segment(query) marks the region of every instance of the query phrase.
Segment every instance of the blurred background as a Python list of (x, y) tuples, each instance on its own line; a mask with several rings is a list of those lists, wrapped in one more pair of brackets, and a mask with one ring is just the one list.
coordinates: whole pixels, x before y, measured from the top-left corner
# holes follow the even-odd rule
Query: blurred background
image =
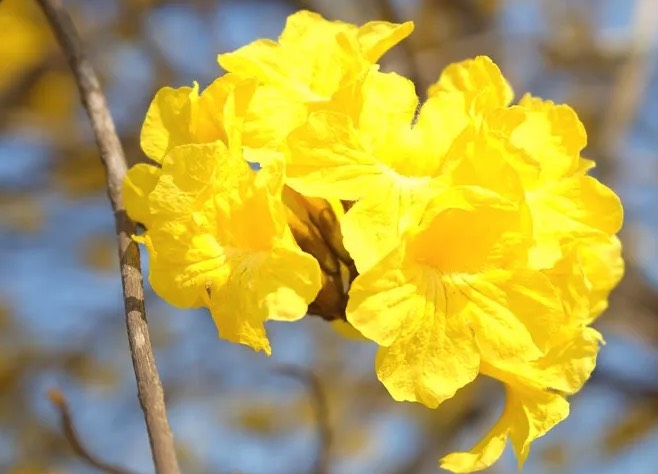
[[(622, 237), (628, 266), (626, 278), (612, 296), (611, 306), (597, 324), (607, 340), (593, 378), (572, 403), (572, 416), (534, 445), (524, 473), (655, 473), (658, 460), (658, 82), (655, 66), (658, 19), (657, 0), (377, 0), (349, 1), (219, 0), (72, 0), (64, 2), (82, 33), (101, 78), (130, 162), (143, 159), (137, 140), (145, 110), (158, 87), (209, 83), (220, 73), (215, 56), (260, 37), (276, 38), (290, 12), (309, 7), (329, 18), (359, 23), (371, 20), (416, 21), (416, 32), (383, 59), (383, 68), (412, 76), (421, 95), (447, 63), (484, 53), (494, 57), (520, 97), (525, 91), (574, 106), (589, 132), (586, 155), (598, 161), (597, 176), (621, 194), (627, 214)], [(77, 429), (88, 448), (100, 458), (144, 474), (153, 469), (127, 345), (111, 211), (104, 189), (103, 171), (69, 71), (34, 1), (4, 0), (0, 4), (0, 472), (13, 474), (94, 472), (72, 453), (46, 392), (57, 387), (68, 400)], [(331, 431), (330, 472), (337, 474), (409, 474), (438, 472), (437, 459), (450, 451), (467, 449), (488, 430), (502, 407), (502, 389), (486, 380), (466, 389), (436, 410), (393, 402), (372, 373), (374, 345), (347, 341), (317, 317), (295, 324), (268, 324), (274, 353), (271, 358), (219, 340), (208, 313), (176, 311), (147, 289), (147, 310), (182, 470), (187, 473), (301, 474), (312, 471), (319, 443), (312, 393), (305, 384), (275, 370), (282, 364), (293, 364), (315, 375), (325, 392)], [(488, 473), (516, 473), (514, 457), (508, 452)]]

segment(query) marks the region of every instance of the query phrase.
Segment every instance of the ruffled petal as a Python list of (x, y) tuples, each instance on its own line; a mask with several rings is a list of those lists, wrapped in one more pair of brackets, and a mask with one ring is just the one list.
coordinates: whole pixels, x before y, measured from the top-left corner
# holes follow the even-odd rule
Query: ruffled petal
[(530, 392), (508, 390), (509, 403), (513, 406), (513, 417), (510, 432), (510, 436), (520, 470), (523, 466), (530, 452), (531, 443), (545, 434), (569, 415), (569, 403), (565, 398), (555, 393), (543, 391), (528, 391)]
[[(620, 229), (623, 219), (623, 209), (617, 195), (594, 178), (589, 176), (577, 176), (547, 183), (533, 192), (527, 192), (528, 205), (533, 218), (537, 247), (532, 254), (531, 265), (536, 268), (550, 268), (559, 256), (558, 249), (564, 244), (573, 243), (582, 239), (595, 238), (601, 233), (612, 235)], [(551, 253), (543, 253), (551, 258), (541, 258), (542, 252), (545, 248), (554, 248)]]
[(402, 256), (401, 252), (392, 252), (387, 258), (355, 280), (350, 291), (347, 312), (348, 321), (367, 338), (376, 341), (381, 347), (376, 362), (378, 377), (396, 400), (419, 401), (433, 408), (444, 400), (453, 396), (455, 392), (475, 378), (479, 368), (479, 356), (474, 338), (461, 312), (463, 300), (455, 301), (455, 296), (438, 274), (423, 266), (401, 262)]
[(148, 198), (154, 225), (173, 236), (193, 235), (201, 230), (215, 232), (218, 227), (210, 216), (216, 212), (213, 205), (214, 184), (220, 180), (214, 179), (217, 173), (223, 170), (224, 174), (222, 183), (228, 191), (237, 194), (241, 183), (248, 181), (250, 171), (247, 165), (239, 160), (232, 160), (227, 148), (221, 141), (208, 144), (193, 144), (178, 146), (171, 151), (164, 160), (160, 180)]
[(251, 290), (258, 284), (258, 270), (267, 256), (267, 252), (244, 252), (231, 257), (228, 262), (231, 270), (227, 281), (210, 287), (210, 308), (213, 319), (218, 329), (219, 337), (232, 342), (246, 345), (257, 351), (263, 350), (267, 355), (271, 355), (271, 347), (265, 330), (264, 323), (267, 318), (267, 313), (256, 298)]
[(175, 89), (168, 87), (160, 89), (153, 100), (147, 112), (140, 136), (141, 147), (146, 155), (153, 160), (160, 163), (169, 150), (177, 145), (191, 142), (189, 127), (193, 104), (198, 98), (198, 86), (195, 84), (194, 88), (186, 87)]
[(351, 24), (339, 21), (329, 21), (322, 17), (320, 14), (306, 10), (301, 10), (292, 14), (287, 18), (285, 26), (279, 38), (279, 44), (285, 47), (292, 48), (302, 48), (308, 51), (313, 51), (327, 42), (327, 38), (335, 37), (338, 33), (345, 32), (355, 34), (357, 31), (357, 27)]
[(149, 207), (148, 197), (155, 187), (161, 174), (160, 168), (142, 163), (134, 166), (128, 170), (122, 185), (122, 195), (127, 212), (131, 219), (149, 226), (151, 213)]
[(444, 289), (439, 281), (435, 280), (419, 290), (425, 291), (425, 301), (414, 309), (414, 316), (422, 319), (414, 332), (397, 340), (389, 346), (379, 348), (375, 364), (378, 378), (396, 401), (418, 401), (431, 408), (437, 407), (441, 402), (453, 397), (458, 390), (474, 380), (478, 374), (480, 359), (473, 336), (457, 311), (446, 310)]
[(603, 312), (608, 306), (608, 297), (613, 288), (620, 282), (624, 274), (625, 267), (621, 252), (622, 250), (621, 242), (618, 237), (613, 236), (598, 240), (593, 240), (582, 245), (580, 249), (583, 272), (590, 289), (589, 298), (589, 316), (585, 321), (589, 323)]
[(524, 121), (510, 134), (511, 144), (523, 150), (541, 166), (541, 176), (543, 180), (557, 179), (571, 175), (576, 172), (580, 165), (579, 153), (586, 146), (587, 140), (585, 129), (572, 108), (566, 105), (557, 105), (550, 101), (544, 101), (526, 94), (519, 103), (519, 108), (524, 112)]
[(361, 89), (362, 101), (360, 105), (358, 119), (358, 130), (374, 142), (372, 148), (377, 148), (376, 143), (389, 135), (388, 131), (397, 132), (400, 127), (411, 128), (411, 124), (418, 106), (418, 99), (413, 82), (408, 79), (394, 73), (383, 73), (376, 71), (372, 71), (365, 80)]
[(357, 38), (366, 57), (370, 62), (374, 63), (390, 49), (412, 33), (414, 29), (414, 22), (406, 22), (402, 24), (397, 24), (379, 21), (375, 21), (367, 23), (359, 28)]
[(558, 295), (547, 277), (538, 271), (525, 270), (523, 266), (528, 245), (523, 212), (499, 195), (482, 188), (453, 188), (437, 196), (429, 205), (419, 230), (409, 236), (407, 251), (410, 259), (431, 268), (449, 282), (454, 293), (448, 301), (462, 301), (461, 310), (477, 338), (480, 351), (492, 357), (505, 359), (520, 356), (530, 359), (538, 357), (565, 317)]
[(414, 331), (418, 324), (418, 320), (415, 316), (416, 308), (424, 306), (424, 296), (418, 289), (417, 281), (421, 276), (418, 267), (409, 267), (405, 265), (403, 249), (397, 249), (384, 258), (373, 268), (359, 275), (353, 282), (350, 288), (346, 313), (348, 321), (364, 336), (382, 346), (389, 346), (404, 333), (408, 334)]
[(230, 258), (231, 273), (226, 284), (211, 287), (211, 311), (222, 338), (250, 346), (256, 351), (263, 350), (269, 355), (271, 351), (263, 323), (268, 319), (291, 321), (297, 320), (305, 315), (309, 304), (315, 297), (320, 288), (320, 270), (318, 264), (311, 256), (293, 248), (276, 248), (272, 252), (242, 253)]
[[(215, 80), (200, 94), (196, 82), (193, 88), (183, 87), (176, 89), (166, 87), (158, 91), (149, 108), (141, 132), (141, 145), (146, 155), (160, 164), (165, 156), (176, 146), (195, 143), (207, 143), (219, 140), (226, 143), (239, 139), (242, 133), (242, 122), (256, 85), (253, 80), (243, 80), (235, 75), (227, 74)], [(239, 142), (235, 146), (239, 148)]]
[(422, 137), (424, 146), (430, 155), (424, 159), (435, 162), (435, 169), (439, 168), (457, 138), (471, 122), (471, 118), (466, 111), (465, 98), (460, 94), (443, 94), (430, 98), (422, 105), (415, 128)]
[(474, 276), (462, 277), (454, 277), (455, 283), (468, 302), (464, 307), (476, 336), (481, 353), (489, 359), (498, 360), (508, 360), (518, 358), (531, 360), (541, 356), (566, 318), (556, 290), (545, 275), (538, 272), (521, 270), (517, 271), (491, 270)]
[(502, 414), (492, 429), (468, 452), (457, 452), (446, 455), (440, 460), (439, 464), (440, 468), (456, 473), (467, 473), (479, 471), (487, 468), (494, 464), (501, 456), (505, 448), (512, 420), (511, 405), (507, 404)]
[(382, 168), (378, 161), (365, 149), (349, 117), (340, 114), (327, 112), (318, 112), (310, 117), (305, 125), (292, 133), (289, 138), (289, 152), (286, 169), (288, 184), (297, 191), (305, 195), (332, 199), (355, 200), (368, 193), (376, 190), (382, 179)]
[(370, 64), (359, 50), (359, 46), (356, 40), (357, 27), (345, 23), (325, 21), (320, 15), (306, 11), (301, 11), (290, 16), (283, 32), (277, 42), (261, 39), (244, 46), (233, 52), (219, 55), (218, 60), (221, 66), (228, 71), (236, 73), (243, 77), (256, 77), (261, 83), (274, 86), (285, 92), (292, 100), (311, 103), (327, 101), (342, 87), (350, 83), (369, 68)]
[(480, 372), (502, 381), (506, 387), (506, 403), (502, 414), (490, 432), (468, 452), (452, 453), (442, 459), (440, 463), (442, 468), (458, 473), (482, 470), (493, 464), (502, 454), (507, 438), (511, 438), (520, 469), (529, 455), (531, 444), (568, 416), (569, 408), (565, 395), (577, 392), (589, 377), (594, 368), (601, 338), (598, 332), (589, 327), (579, 332), (569, 334), (565, 332), (562, 339), (556, 339), (552, 348), (542, 357), (535, 361), (512, 360), (491, 362), (483, 359)]
[(498, 67), (491, 59), (485, 56), (478, 57), (449, 65), (443, 71), (438, 82), (430, 86), (428, 93), (429, 98), (448, 94), (460, 94), (464, 96), (467, 109), (470, 113), (481, 113), (501, 107), (506, 107), (513, 100), (513, 91), (503, 76)]
[(188, 238), (175, 238), (169, 233), (155, 230), (148, 232), (144, 238), (144, 242), (149, 250), (149, 281), (154, 291), (163, 299), (172, 305), (181, 308), (195, 308), (207, 305), (207, 290), (213, 286), (224, 284), (228, 279), (230, 270), (227, 264), (227, 252), (217, 241), (215, 236), (208, 233), (198, 234)]
[[(223, 53), (218, 56), (218, 62), (224, 69), (244, 77), (255, 77), (260, 81), (279, 86), (287, 90), (290, 89), (288, 78), (294, 74), (302, 71), (304, 65), (296, 64), (296, 59), (283, 51), (277, 42), (267, 39), (260, 39), (229, 53)], [(300, 80), (306, 79), (303, 76)]]
[(306, 106), (302, 103), (297, 101), (291, 101), (288, 95), (276, 87), (264, 85), (257, 88), (248, 109), (243, 126), (243, 143), (247, 149), (245, 153), (245, 158), (253, 162), (257, 162), (263, 165), (284, 156), (282, 151), (290, 131), (303, 124), (308, 114)]
[(252, 291), (251, 298), (261, 304), (269, 319), (284, 321), (296, 321), (306, 314), (308, 306), (315, 298), (321, 286), (321, 272), (317, 261), (310, 255), (305, 253), (291, 245), (289, 248), (277, 248), (273, 250), (258, 268), (258, 275), (251, 287)]
[(352, 206), (340, 221), (344, 245), (361, 273), (366, 271), (399, 244), (401, 238), (408, 230), (419, 223), (424, 210), (434, 191), (428, 178), (406, 178), (390, 173), (383, 179), (379, 180), (376, 193), (372, 192)]

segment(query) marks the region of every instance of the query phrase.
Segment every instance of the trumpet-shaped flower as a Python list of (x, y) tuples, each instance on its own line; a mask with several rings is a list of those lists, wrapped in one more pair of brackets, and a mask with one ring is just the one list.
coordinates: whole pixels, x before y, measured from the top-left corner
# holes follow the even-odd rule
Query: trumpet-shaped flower
[(149, 248), (150, 264), (149, 279), (155, 291), (165, 300), (178, 307), (209, 307), (222, 337), (270, 353), (270, 346), (262, 323), (268, 319), (292, 321), (302, 317), (320, 289), (320, 271), (316, 261), (298, 248), (287, 227), (285, 211), (280, 198), (283, 174), (272, 165), (257, 172), (252, 171), (244, 160), (229, 151), (221, 141), (208, 144), (181, 145), (172, 149), (163, 160), (161, 172), (155, 173), (150, 165), (138, 165), (129, 171), (126, 184), (141, 189), (145, 198), (135, 202), (131, 193), (126, 193), (126, 205), (130, 215), (146, 206), (149, 213), (144, 220), (148, 231), (138, 238)]
[(218, 140), (231, 144), (236, 150), (243, 142), (244, 118), (247, 106), (254, 94), (255, 84), (254, 80), (241, 80), (237, 76), (228, 74), (217, 79), (199, 94), (199, 86), (174, 88), (165, 87), (158, 91), (147, 112), (141, 132), (141, 146), (145, 154), (156, 163), (161, 163), (165, 155), (173, 148), (179, 145), (198, 143), (208, 143)]
[(522, 207), (482, 188), (456, 187), (443, 192), (433, 200), (419, 228), (405, 236), (401, 245), (353, 282), (347, 309), (347, 320), (365, 336), (381, 345), (376, 361), (377, 375), (396, 400), (419, 401), (432, 407), (453, 396), (456, 390), (473, 380), (479, 372), (482, 353), (492, 360), (535, 360), (544, 353), (563, 318), (563, 310), (556, 291), (545, 274), (525, 268), (529, 243)]
[(377, 21), (368, 23), (360, 27), (337, 21), (327, 21), (318, 14), (307, 11), (300, 11), (290, 16), (282, 33), (277, 41), (261, 39), (232, 52), (219, 55), (218, 60), (223, 68), (242, 77), (256, 78), (260, 84), (249, 110), (244, 133), (251, 138), (244, 142), (253, 149), (246, 158), (263, 163), (272, 158), (270, 153), (260, 154), (261, 149), (279, 149), (292, 129), (304, 123), (310, 110), (327, 109), (352, 112), (359, 107), (355, 100), (360, 84), (376, 62), (385, 52), (411, 33), (414, 25), (410, 22), (399, 24)]
[(221, 66), (227, 70), (248, 77), (256, 77), (264, 84), (269, 84), (287, 92), (293, 97), (305, 102), (326, 101), (343, 88), (357, 80), (389, 49), (412, 32), (413, 24), (409, 22), (400, 25), (384, 22), (370, 22), (360, 27), (337, 21), (327, 21), (318, 14), (307, 11), (300, 11), (290, 16), (277, 42), (270, 40), (261, 39), (230, 53), (221, 54), (218, 59)]
[[(268, 319), (294, 320), (302, 317), (310, 303), (334, 318), (344, 312), (353, 332), (380, 345), (375, 363), (377, 375), (395, 400), (416, 401), (434, 408), (483, 373), (504, 383), (507, 402), (497, 423), (472, 450), (443, 457), (440, 465), (456, 472), (470, 472), (488, 467), (500, 456), (509, 438), (522, 466), (532, 443), (568, 415), (568, 396), (578, 391), (592, 372), (602, 337), (588, 326), (606, 307), (608, 294), (624, 273), (621, 246), (616, 236), (624, 217), (618, 196), (587, 173), (594, 164), (580, 155), (587, 142), (584, 129), (572, 108), (528, 96), (512, 106), (513, 91), (495, 64), (485, 56), (450, 65), (430, 88), (421, 108), (412, 82), (397, 74), (378, 71), (377, 59), (412, 31), (412, 24), (369, 23), (361, 27), (327, 20), (304, 10), (291, 16), (277, 42), (262, 39), (218, 58), (228, 73), (199, 94), (198, 87), (160, 90), (149, 110), (142, 133), (142, 147), (155, 164), (139, 164), (130, 170), (123, 187), (128, 213), (148, 228), (138, 239), (149, 248), (151, 285), (166, 300), (180, 307), (209, 306), (222, 337), (270, 353), (263, 322)], [(245, 160), (262, 164), (254, 173)], [(353, 278), (346, 301), (347, 282)]]
[[(406, 229), (416, 224), (427, 201), (436, 190), (451, 184), (451, 169), (461, 160), (461, 155), (453, 151), (459, 135), (478, 126), (474, 113), (483, 114), (506, 105), (512, 92), (495, 65), (487, 58), (477, 58), (471, 65), (482, 76), (472, 80), (480, 95), (466, 91), (448, 90), (437, 93), (423, 105), (414, 124), (418, 101), (413, 84), (401, 76), (372, 71), (362, 85), (359, 114), (355, 117), (328, 111), (320, 111), (311, 116), (307, 123), (291, 134), (289, 139), (288, 184), (304, 194), (358, 201), (346, 215), (342, 222), (346, 248), (350, 251), (360, 271), (365, 271), (395, 246)], [(454, 79), (450, 84), (455, 88), (465, 82)], [(453, 68), (443, 74), (451, 78), (455, 75)]]
[[(413, 126), (398, 113), (412, 107), (393, 107), (390, 116), (381, 110), (372, 115), (380, 126), (323, 111), (310, 118), (309, 123), (292, 134), (290, 141), (289, 182), (302, 193), (358, 200), (343, 219), (346, 248), (352, 253), (361, 273), (352, 284), (347, 312), (349, 322), (366, 337), (381, 345), (376, 362), (377, 375), (396, 400), (413, 400), (435, 407), (482, 372), (506, 383), (508, 400), (504, 414), (491, 433), (470, 453), (446, 457), (443, 465), (457, 471), (470, 471), (489, 466), (500, 454), (509, 435), (523, 464), (531, 442), (568, 415), (567, 395), (579, 390), (594, 366), (600, 337), (585, 326), (605, 307), (609, 291), (620, 279), (623, 268), (616, 234), (621, 224), (623, 210), (615, 194), (586, 173), (592, 163), (579, 157), (586, 140), (581, 124), (570, 108), (525, 97), (518, 106), (508, 107), (512, 91), (496, 67), (485, 57), (450, 66), (433, 87)], [(362, 116), (375, 109), (367, 100), (378, 88), (363, 86)], [(461, 203), (453, 198), (456, 189), (469, 190)], [(397, 85), (396, 101), (405, 96)], [(415, 97), (408, 93), (408, 103), (413, 105)]]
[(178, 307), (208, 307), (217, 325), (220, 337), (271, 353), (263, 324), (266, 319), (294, 320), (302, 317), (320, 289), (320, 271), (317, 261), (299, 249), (286, 223), (286, 212), (281, 199), (283, 180), (283, 163), (273, 162), (258, 172), (251, 170), (240, 152), (241, 128), (246, 107), (253, 89), (248, 81), (239, 83), (229, 76), (216, 81), (199, 96), (197, 88), (164, 89), (159, 92), (149, 110), (142, 134), (142, 145), (148, 155), (157, 165), (139, 164), (130, 169), (124, 182), (123, 195), (129, 216), (146, 225), (146, 233), (136, 238), (148, 247), (150, 260), (149, 279), (155, 291), (165, 300)]

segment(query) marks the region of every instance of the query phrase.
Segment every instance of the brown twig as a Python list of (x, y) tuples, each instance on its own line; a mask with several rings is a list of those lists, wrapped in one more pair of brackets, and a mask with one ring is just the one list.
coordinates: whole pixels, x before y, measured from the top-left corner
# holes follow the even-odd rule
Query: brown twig
[(108, 463), (101, 460), (91, 453), (81, 440), (77, 433), (71, 414), (68, 402), (62, 393), (56, 389), (49, 389), (48, 396), (54, 407), (58, 410), (60, 417), (60, 423), (63, 433), (76, 455), (88, 464), (105, 473), (112, 474), (133, 474), (131, 471)]
[(84, 47), (71, 20), (59, 0), (37, 0), (49, 22), (72, 70), (76, 80), (84, 107), (89, 117), (106, 171), (107, 189), (114, 213), (119, 253), (127, 330), (131, 354), (138, 390), (138, 396), (145, 418), (156, 474), (177, 474), (179, 470), (173, 440), (167, 417), (162, 386), (156, 366), (147, 326), (139, 251), (138, 247), (131, 237), (135, 232), (135, 225), (126, 214), (122, 201), (121, 192), (122, 181), (127, 169), (125, 157), (97, 77), (84, 51)]
[(308, 389), (316, 420), (318, 444), (318, 452), (313, 470), (313, 474), (327, 474), (329, 471), (329, 457), (332, 440), (332, 436), (329, 419), (327, 398), (319, 378), (309, 370), (295, 365), (278, 365), (275, 370), (279, 373), (298, 380), (305, 384)]

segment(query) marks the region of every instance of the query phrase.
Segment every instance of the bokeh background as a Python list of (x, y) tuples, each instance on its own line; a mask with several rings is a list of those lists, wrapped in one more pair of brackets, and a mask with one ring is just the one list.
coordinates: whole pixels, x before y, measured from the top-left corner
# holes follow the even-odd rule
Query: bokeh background
[[(420, 97), (447, 63), (486, 53), (496, 60), (520, 96), (525, 91), (574, 106), (590, 134), (586, 155), (598, 161), (597, 176), (621, 194), (627, 214), (622, 237), (628, 266), (626, 278), (612, 296), (611, 307), (597, 324), (607, 340), (592, 380), (572, 401), (572, 416), (535, 444), (524, 473), (596, 473), (654, 474), (658, 465), (658, 82), (655, 68), (658, 33), (657, 0), (337, 0), (331, 1), (237, 0), (72, 0), (64, 2), (80, 29), (100, 75), (129, 160), (142, 160), (137, 139), (145, 110), (158, 87), (210, 83), (220, 72), (215, 55), (261, 37), (277, 38), (288, 14), (303, 7), (315, 10), (329, 18), (360, 23), (376, 19), (416, 21), (416, 32), (384, 58), (383, 68), (408, 75), (416, 81)], [(97, 456), (143, 474), (153, 471), (127, 345), (110, 205), (105, 195), (103, 171), (69, 71), (33, 0), (0, 1), (0, 473), (18, 474), (93, 472), (72, 453), (45, 393), (54, 386), (67, 397), (80, 436)], [(393, 402), (373, 376), (373, 345), (347, 341), (317, 317), (294, 324), (269, 324), (274, 351), (271, 358), (220, 340), (208, 313), (179, 311), (167, 305), (147, 288), (147, 311), (182, 467), (185, 473), (303, 474), (311, 471), (318, 448), (317, 424), (308, 387), (276, 370), (283, 363), (307, 369), (323, 384), (333, 439), (330, 449), (332, 474), (408, 474), (437, 472), (437, 458), (456, 449), (465, 449), (486, 432), (503, 405), (502, 389), (485, 379), (436, 410)], [(513, 456), (508, 451), (490, 473), (517, 472)]]

